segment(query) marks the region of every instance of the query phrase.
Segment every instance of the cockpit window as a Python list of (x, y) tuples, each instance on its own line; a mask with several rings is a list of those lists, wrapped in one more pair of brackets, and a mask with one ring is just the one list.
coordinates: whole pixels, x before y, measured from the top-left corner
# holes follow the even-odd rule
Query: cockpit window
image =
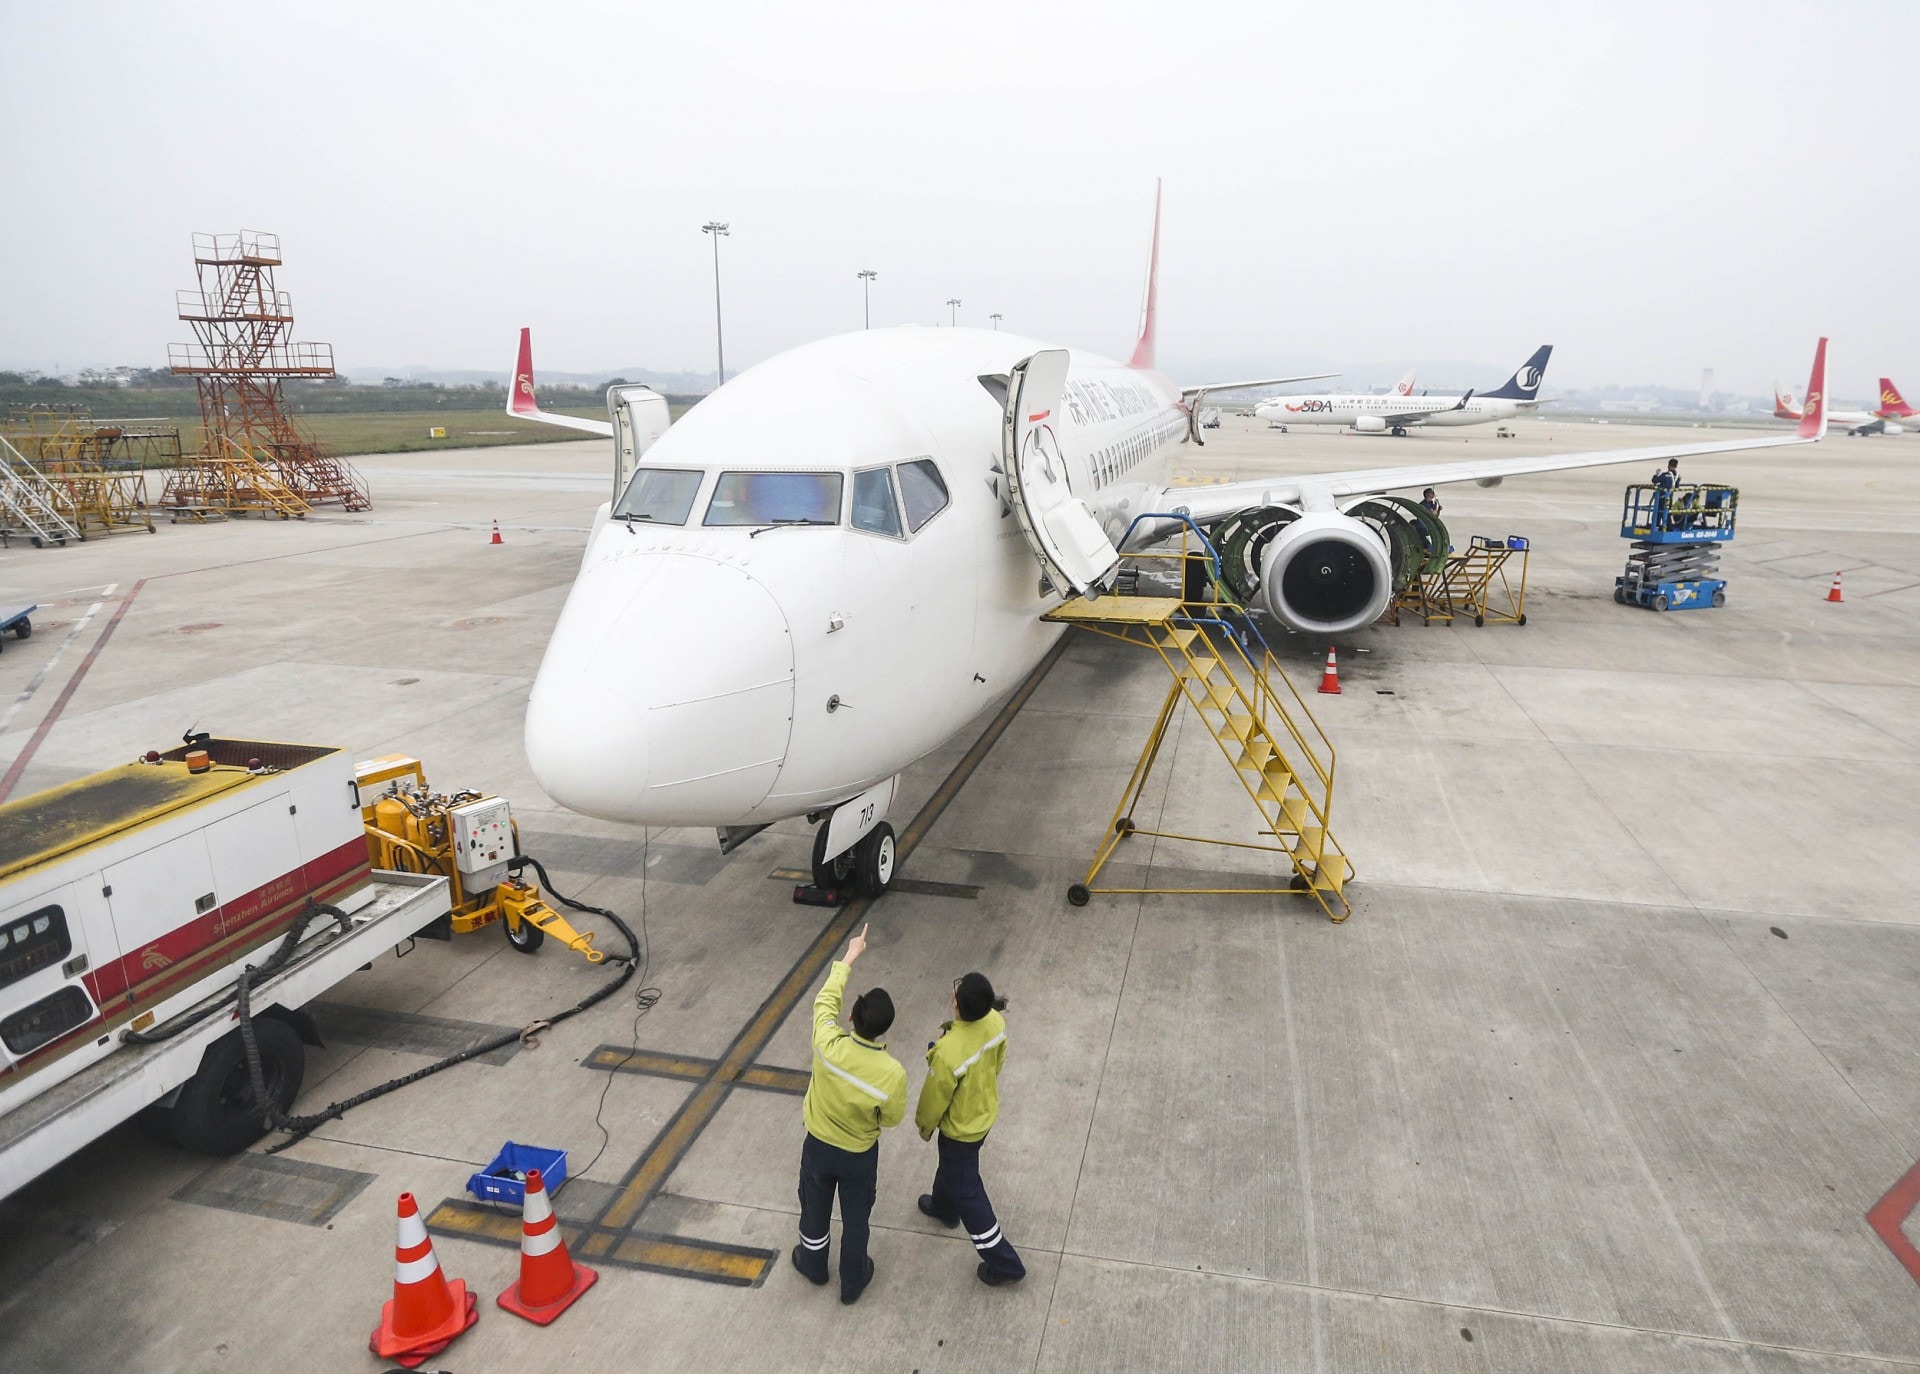
[(703, 477), (700, 471), (641, 468), (636, 470), (620, 500), (613, 510), (613, 517), (684, 526)]
[(712, 526), (803, 524), (835, 525), (839, 524), (843, 475), (831, 472), (723, 472), (718, 479), (703, 523)]
[(909, 529), (916, 533), (949, 503), (948, 491), (933, 461), (924, 459), (901, 464), (897, 470)]
[(853, 482), (852, 521), (854, 528), (897, 538), (902, 536), (899, 511), (895, 499), (893, 485), (887, 467), (855, 472)]

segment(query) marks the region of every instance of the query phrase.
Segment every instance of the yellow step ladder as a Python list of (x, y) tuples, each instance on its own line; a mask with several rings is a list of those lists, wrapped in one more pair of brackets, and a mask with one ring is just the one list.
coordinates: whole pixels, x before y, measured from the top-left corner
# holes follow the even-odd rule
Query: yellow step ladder
[[(1352, 910), (1344, 891), (1355, 869), (1333, 835), (1329, 819), (1336, 759), (1333, 746), (1276, 660), (1262, 644), (1250, 650), (1227, 614), (1245, 618), (1242, 609), (1216, 601), (1189, 602), (1176, 596), (1105, 595), (1093, 600), (1075, 598), (1046, 613), (1043, 619), (1069, 624), (1156, 652), (1170, 672), (1172, 683), (1085, 881), (1069, 889), (1069, 901), (1084, 906), (1092, 893), (1231, 894), (1297, 892), (1311, 896), (1334, 922), (1344, 921)], [(1132, 818), (1182, 700), (1189, 705), (1209, 731), (1261, 819), (1259, 833), (1275, 842), (1268, 844), (1140, 829)], [(1137, 835), (1283, 854), (1294, 870), (1288, 887), (1097, 887), (1101, 871), (1126, 840)], [(1207, 564), (1207, 555), (1185, 552), (1145, 557), (1177, 558), (1183, 573), (1194, 559)]]

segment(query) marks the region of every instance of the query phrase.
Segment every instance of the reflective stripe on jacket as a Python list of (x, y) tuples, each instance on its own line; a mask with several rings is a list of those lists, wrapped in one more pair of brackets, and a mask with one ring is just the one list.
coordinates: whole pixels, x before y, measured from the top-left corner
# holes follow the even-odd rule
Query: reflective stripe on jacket
[(868, 1042), (838, 1025), (838, 1017), (851, 966), (836, 960), (814, 1005), (812, 1074), (803, 1105), (803, 1117), (808, 1133), (826, 1143), (857, 1154), (875, 1146), (881, 1130), (898, 1125), (905, 1117), (907, 1075), (902, 1065), (879, 1044)]
[(990, 1010), (976, 1022), (956, 1021), (945, 1023), (941, 1037), (927, 1050), (928, 1073), (916, 1108), (916, 1125), (923, 1138), (930, 1138), (935, 1129), (952, 1139), (969, 1143), (983, 1138), (996, 1122), (998, 1111), (997, 1079), (1006, 1056), (1006, 1024), (1000, 1012)]

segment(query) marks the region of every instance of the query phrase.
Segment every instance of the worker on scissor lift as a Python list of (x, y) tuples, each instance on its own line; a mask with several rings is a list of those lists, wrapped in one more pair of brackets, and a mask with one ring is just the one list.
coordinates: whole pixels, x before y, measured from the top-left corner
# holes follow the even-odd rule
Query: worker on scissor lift
[(799, 1242), (790, 1253), (794, 1267), (817, 1286), (827, 1284), (831, 1213), (837, 1189), (842, 1221), (842, 1250), (839, 1267), (842, 1304), (855, 1303), (873, 1278), (874, 1266), (867, 1252), (870, 1214), (876, 1193), (879, 1134), (905, 1119), (907, 1073), (879, 1039), (894, 1022), (894, 1006), (885, 988), (872, 988), (854, 1000), (851, 1033), (839, 1026), (838, 1015), (851, 967), (868, 946), (866, 925), (849, 942), (843, 959), (834, 962), (814, 1005), (812, 1074), (802, 1108), (806, 1131), (801, 1161)]
[(980, 972), (970, 972), (954, 983), (953, 1006), (955, 1020), (943, 1024), (941, 1037), (928, 1046), (928, 1071), (916, 1110), (916, 1124), (924, 1141), (938, 1132), (938, 1164), (931, 1193), (918, 1197), (919, 1211), (950, 1228), (963, 1221), (980, 1259), (975, 1274), (981, 1282), (993, 1287), (1023, 1279), (1026, 1272), (1018, 1253), (1004, 1236), (979, 1174), (979, 1153), (998, 1115), (997, 1078), (1006, 1056), (1005, 998), (996, 996), (990, 981)]

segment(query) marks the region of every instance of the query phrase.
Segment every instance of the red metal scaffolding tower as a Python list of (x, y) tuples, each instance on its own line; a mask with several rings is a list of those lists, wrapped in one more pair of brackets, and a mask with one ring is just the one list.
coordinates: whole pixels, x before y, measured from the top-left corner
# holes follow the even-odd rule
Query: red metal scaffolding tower
[(171, 372), (196, 378), (204, 431), (202, 454), (184, 461), (168, 480), (161, 507), (199, 517), (249, 510), (301, 516), (314, 506), (337, 503), (350, 512), (368, 509), (371, 497), (364, 479), (347, 463), (330, 454), (298, 426), (283, 404), (282, 385), (287, 378), (325, 379), (335, 376), (331, 345), (290, 342), (293, 319), (289, 296), (275, 288), (274, 269), (281, 263), (278, 235), (243, 230), (240, 234), (194, 234), (193, 241), (198, 287), (177, 293), (178, 317), (193, 327), (196, 343), (169, 345)]

